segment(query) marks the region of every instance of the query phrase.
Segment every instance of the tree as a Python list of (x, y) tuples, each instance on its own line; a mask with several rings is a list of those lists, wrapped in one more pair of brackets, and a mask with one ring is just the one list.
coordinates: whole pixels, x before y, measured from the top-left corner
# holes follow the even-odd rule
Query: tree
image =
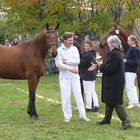
[(120, 25), (127, 27), (131, 30), (139, 17), (140, 17), (140, 13), (139, 9), (140, 5), (138, 0), (30, 0), (26, 1), (20, 0), (0, 0), (0, 11), (4, 12), (6, 13), (1, 26), (4, 30), (5, 34), (12, 35), (16, 34), (20, 34), (24, 35), (26, 34), (33, 35), (41, 30), (46, 23), (52, 24), (54, 27), (59, 21), (60, 25), (59, 32), (61, 36), (62, 33), (66, 31), (80, 32), (82, 35), (87, 33), (92, 34), (92, 33), (98, 37), (105, 33), (111, 26), (111, 23), (115, 22)]

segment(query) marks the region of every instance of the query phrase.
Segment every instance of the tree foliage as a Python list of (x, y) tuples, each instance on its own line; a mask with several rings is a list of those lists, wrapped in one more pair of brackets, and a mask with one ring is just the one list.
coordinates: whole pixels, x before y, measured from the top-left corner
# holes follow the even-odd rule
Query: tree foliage
[(47, 22), (54, 26), (59, 22), (60, 26), (59, 32), (61, 34), (66, 31), (80, 32), (82, 34), (91, 33), (89, 32), (96, 33), (93, 35), (99, 36), (107, 31), (111, 27), (111, 23), (116, 23), (123, 26), (128, 27), (131, 31), (136, 22), (140, 23), (139, 19), (140, 15), (140, 4), (138, 0), (24, 0), (26, 1), (20, 0), (0, 0), (0, 11), (5, 13), (2, 20), (0, 22), (0, 30), (4, 31), (5, 35), (11, 36), (17, 34), (25, 35), (27, 34), (34, 35), (35, 33), (40, 31)]

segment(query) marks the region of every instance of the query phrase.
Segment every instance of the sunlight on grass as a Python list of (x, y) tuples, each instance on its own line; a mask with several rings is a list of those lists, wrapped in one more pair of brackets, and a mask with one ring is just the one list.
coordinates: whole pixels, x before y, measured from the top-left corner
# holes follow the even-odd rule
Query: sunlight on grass
[[(140, 108), (135, 108), (131, 110), (126, 110), (131, 120), (132, 124), (132, 128), (128, 130), (124, 131), (119, 128), (121, 123), (118, 118), (114, 110), (111, 125), (99, 126), (96, 125), (96, 120), (101, 119), (104, 115), (104, 104), (100, 102), (100, 107), (101, 113), (89, 113), (87, 114), (91, 121), (92, 122), (87, 123), (79, 120), (79, 115), (72, 95), (73, 115), (72, 120), (70, 124), (65, 124), (64, 121), (61, 105), (61, 99), (59, 89), (59, 84), (57, 76), (48, 76), (46, 75), (41, 78), (39, 85), (37, 89), (36, 107), (38, 112), (40, 116), (40, 120), (34, 121), (36, 120), (30, 120), (28, 114), (26, 113), (27, 109), (28, 97), (28, 88), (27, 81), (20, 81), (8, 80), (0, 79), (0, 104), (1, 102), (0, 111), (0, 140), (139, 140), (140, 134), (139, 135), (140, 125)], [(98, 95), (100, 101), (101, 83), (101, 78), (97, 78), (96, 83), (96, 91)], [(128, 101), (125, 93), (124, 92), (124, 105), (126, 108)]]

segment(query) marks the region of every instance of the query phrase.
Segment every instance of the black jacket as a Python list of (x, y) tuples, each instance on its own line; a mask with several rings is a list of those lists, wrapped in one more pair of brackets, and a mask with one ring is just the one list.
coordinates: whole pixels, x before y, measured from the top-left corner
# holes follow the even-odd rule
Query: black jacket
[(91, 62), (95, 64), (96, 64), (95, 58), (96, 54), (95, 50), (90, 50), (92, 51), (85, 52), (82, 57), (80, 61), (79, 67), (80, 69), (80, 76), (82, 79), (83, 80), (88, 81), (92, 81), (96, 79), (96, 70), (90, 71), (88, 71), (88, 69), (91, 65)]
[(119, 105), (123, 104), (123, 93), (125, 80), (124, 73), (123, 59), (121, 54), (120, 49), (114, 48), (108, 55), (106, 63), (101, 65), (100, 70), (103, 74), (102, 81), (102, 102), (103, 102), (110, 105)]
[(138, 46), (130, 46), (127, 52), (126, 56), (125, 71), (126, 72), (131, 72), (136, 73), (138, 64), (140, 57), (140, 51)]

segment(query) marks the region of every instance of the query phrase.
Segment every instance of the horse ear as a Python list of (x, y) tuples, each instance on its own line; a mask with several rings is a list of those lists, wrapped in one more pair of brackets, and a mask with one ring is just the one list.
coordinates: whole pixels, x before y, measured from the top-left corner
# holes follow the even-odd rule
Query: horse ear
[(62, 38), (60, 36), (59, 38), (61, 42), (64, 42)]
[(59, 27), (59, 23), (57, 23), (57, 25), (55, 29), (56, 31)]
[(119, 26), (115, 23), (112, 23), (112, 27), (117, 28)]
[(47, 22), (46, 27), (46, 29), (49, 30), (49, 24)]
[(115, 28), (115, 32), (118, 36), (119, 32), (118, 25), (115, 23), (113, 23), (112, 26), (113, 27)]

